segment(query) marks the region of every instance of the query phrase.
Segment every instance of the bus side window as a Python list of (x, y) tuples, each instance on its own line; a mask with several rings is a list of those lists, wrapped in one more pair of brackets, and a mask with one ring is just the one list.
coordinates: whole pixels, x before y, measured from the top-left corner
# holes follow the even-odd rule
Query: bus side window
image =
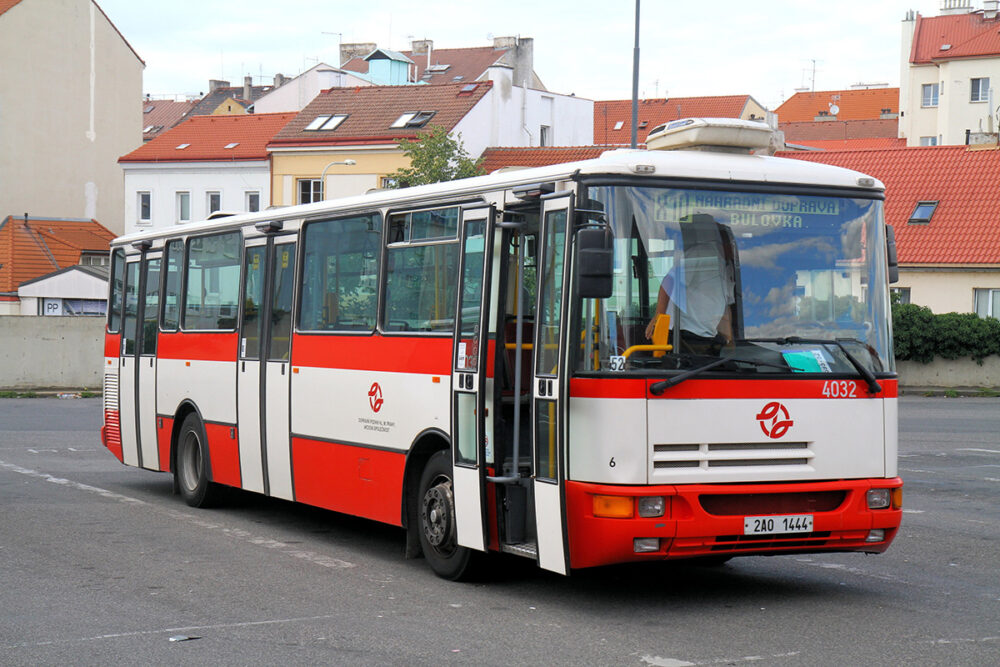
[(242, 245), (239, 231), (190, 239), (188, 243), (187, 286), (185, 297), (183, 327), (187, 330), (230, 330), (235, 328), (240, 288), (240, 253)]
[(108, 333), (115, 334), (121, 332), (122, 311), (124, 288), (125, 257), (123, 249), (114, 249), (112, 256), (112, 267), (110, 284), (111, 292), (108, 313)]
[(343, 219), (308, 222), (303, 233), (304, 261), (299, 318), (299, 329), (317, 331), (373, 331), (376, 322), (378, 280), (381, 251), (381, 218), (377, 213)]
[(176, 331), (179, 325), (180, 309), (180, 292), (184, 245), (180, 239), (169, 241), (165, 246), (165, 272), (164, 293), (162, 297), (163, 308), (162, 321), (162, 330), (167, 331)]

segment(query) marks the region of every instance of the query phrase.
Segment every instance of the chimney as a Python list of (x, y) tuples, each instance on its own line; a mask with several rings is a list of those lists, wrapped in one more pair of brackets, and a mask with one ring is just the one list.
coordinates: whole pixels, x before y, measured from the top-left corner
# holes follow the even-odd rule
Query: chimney
[(252, 91), (252, 76), (249, 75), (244, 78), (242, 98), (247, 101), (251, 101)]
[(940, 15), (952, 15), (973, 13), (974, 9), (972, 0), (941, 0), (941, 6)]
[(998, 0), (985, 0), (984, 5), (984, 18), (988, 20), (995, 20), (998, 15), (998, 6), (1000, 3)]
[(220, 88), (230, 87), (230, 82), (225, 80), (209, 80), (209, 94)]
[(287, 81), (286, 77), (282, 73), (277, 73), (274, 77), (273, 84), (274, 88), (282, 87)]
[(513, 85), (521, 87), (529, 87), (534, 83), (533, 68), (533, 39), (510, 36), (504, 37), (495, 37), (493, 41), (494, 50), (506, 49), (506, 53), (502, 56), (502, 60), (513, 67)]
[(377, 44), (373, 43), (344, 43), (340, 45), (340, 62), (337, 66), (342, 66), (350, 60), (356, 57), (362, 58), (372, 52), (377, 48)]
[(429, 55), (433, 48), (433, 40), (426, 39), (422, 40), (411, 40), (411, 50), (413, 56), (424, 55)]

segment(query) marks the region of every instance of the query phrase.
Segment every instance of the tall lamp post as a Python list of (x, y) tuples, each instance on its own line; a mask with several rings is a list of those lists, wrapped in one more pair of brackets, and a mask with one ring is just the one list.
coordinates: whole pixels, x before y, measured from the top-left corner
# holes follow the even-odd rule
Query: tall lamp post
[(326, 182), (325, 180), (328, 169), (332, 166), (341, 165), (351, 166), (356, 165), (356, 161), (353, 159), (347, 159), (343, 161), (333, 161), (326, 165), (323, 170), (321, 176), (321, 187), (320, 192), (321, 196), (319, 200), (324, 201), (326, 198), (326, 190), (325, 186)]

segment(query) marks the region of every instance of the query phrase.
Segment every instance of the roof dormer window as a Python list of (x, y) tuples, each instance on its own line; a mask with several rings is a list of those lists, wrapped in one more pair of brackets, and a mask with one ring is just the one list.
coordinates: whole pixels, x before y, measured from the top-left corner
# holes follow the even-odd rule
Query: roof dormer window
[(421, 127), (427, 123), (436, 113), (435, 111), (420, 111), (416, 112), (407, 112), (400, 115), (390, 126), (390, 128), (412, 128)]
[(919, 201), (916, 205), (908, 221), (909, 224), (928, 224), (936, 210), (939, 201)]
[(328, 114), (324, 115), (319, 115), (304, 128), (305, 131), (330, 131), (335, 129), (349, 116), (346, 114)]

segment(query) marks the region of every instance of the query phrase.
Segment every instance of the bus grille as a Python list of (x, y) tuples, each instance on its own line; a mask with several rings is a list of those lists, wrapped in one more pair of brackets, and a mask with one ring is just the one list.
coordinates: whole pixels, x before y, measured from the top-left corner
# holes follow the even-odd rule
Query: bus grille
[(119, 379), (117, 373), (111, 374), (104, 374), (103, 389), (103, 404), (105, 412), (112, 411), (118, 412), (119, 408)]
[(814, 455), (807, 442), (761, 442), (757, 443), (695, 443), (655, 444), (653, 454), (653, 470), (676, 468), (723, 468), (761, 466), (802, 466), (810, 464)]
[(732, 516), (782, 514), (798, 514), (834, 511), (842, 505), (848, 493), (843, 490), (792, 492), (784, 493), (764, 493), (704, 494), (699, 497), (700, 506), (709, 514), (716, 516)]

